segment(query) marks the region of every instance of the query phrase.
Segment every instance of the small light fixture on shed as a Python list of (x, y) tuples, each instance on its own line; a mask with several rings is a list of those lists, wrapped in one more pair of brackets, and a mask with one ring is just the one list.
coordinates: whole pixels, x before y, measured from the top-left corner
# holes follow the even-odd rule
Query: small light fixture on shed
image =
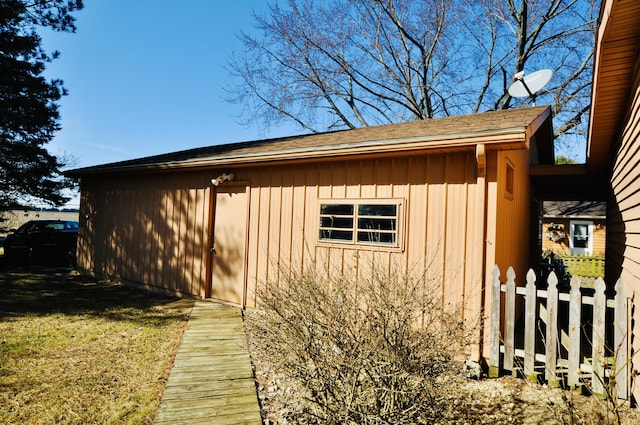
[(226, 181), (231, 181), (235, 178), (233, 173), (224, 173), (222, 174), (216, 178), (212, 179), (211, 182), (214, 186), (218, 186), (222, 183)]

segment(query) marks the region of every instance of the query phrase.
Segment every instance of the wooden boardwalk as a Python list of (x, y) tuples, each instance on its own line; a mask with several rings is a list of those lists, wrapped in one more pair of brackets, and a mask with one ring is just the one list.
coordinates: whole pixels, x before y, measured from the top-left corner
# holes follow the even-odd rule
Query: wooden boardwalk
[(154, 424), (158, 425), (167, 424), (219, 424), (223, 425), (240, 424), (251, 424), (262, 425), (254, 378), (246, 341), (241, 309), (206, 301), (196, 301), (187, 326), (165, 389)]

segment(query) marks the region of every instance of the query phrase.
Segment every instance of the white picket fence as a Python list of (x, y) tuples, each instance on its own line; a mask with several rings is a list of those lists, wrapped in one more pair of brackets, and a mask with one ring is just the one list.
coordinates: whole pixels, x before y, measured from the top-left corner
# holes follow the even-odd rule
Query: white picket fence
[[(523, 375), (531, 380), (547, 382), (549, 386), (563, 386), (579, 390), (586, 384), (592, 393), (599, 394), (614, 391), (619, 399), (627, 399), (629, 394), (629, 347), (628, 328), (630, 301), (627, 297), (625, 284), (620, 278), (615, 285), (615, 297), (608, 300), (605, 294), (606, 283), (600, 278), (595, 281), (593, 297), (582, 294), (580, 278), (572, 276), (568, 293), (558, 291), (556, 274), (551, 273), (547, 279), (548, 289), (536, 289), (536, 275), (531, 269), (526, 275), (526, 286), (517, 288), (514, 268), (508, 268), (506, 285), (501, 283), (499, 267), (495, 266), (492, 272), (489, 375), (496, 376), (502, 371)], [(607, 327), (613, 334), (613, 344), (606, 344)], [(517, 310), (522, 310), (520, 317), (516, 317)], [(517, 302), (521, 303), (520, 308), (516, 309)], [(563, 311), (559, 318), (559, 310)]]

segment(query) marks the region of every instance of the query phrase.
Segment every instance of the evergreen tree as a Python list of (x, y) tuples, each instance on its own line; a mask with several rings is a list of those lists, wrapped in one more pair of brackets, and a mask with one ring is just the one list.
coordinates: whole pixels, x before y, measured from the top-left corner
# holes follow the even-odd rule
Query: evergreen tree
[(59, 106), (56, 102), (66, 93), (61, 80), (48, 80), (42, 75), (46, 64), (58, 56), (58, 51), (48, 54), (41, 46), (42, 39), (36, 32), (37, 27), (48, 27), (57, 31), (75, 32), (74, 18), (70, 13), (83, 8), (82, 0), (0, 0), (0, 212), (23, 202), (38, 200), (53, 205), (61, 205), (69, 199), (64, 196), (64, 190), (73, 186), (73, 182), (60, 176), (60, 169), (65, 165), (64, 160), (49, 153), (45, 147), (60, 128), (59, 119)]

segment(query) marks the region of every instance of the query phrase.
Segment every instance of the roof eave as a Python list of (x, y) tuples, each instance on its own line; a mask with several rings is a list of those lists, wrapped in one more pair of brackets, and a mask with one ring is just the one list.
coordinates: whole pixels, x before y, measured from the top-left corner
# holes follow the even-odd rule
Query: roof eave
[(356, 155), (387, 154), (420, 151), (449, 151), (475, 148), (476, 144), (481, 144), (498, 149), (520, 149), (529, 148), (528, 143), (534, 126), (542, 124), (543, 120), (539, 124), (496, 131), (488, 131), (473, 133), (461, 133), (453, 135), (419, 137), (340, 144), (327, 146), (286, 149), (278, 151), (220, 155), (189, 160), (160, 162), (152, 164), (140, 165), (121, 165), (81, 168), (67, 171), (63, 174), (69, 177), (81, 177), (85, 175), (104, 174), (133, 171), (145, 171), (237, 165), (244, 165), (297, 160), (324, 159), (339, 157), (347, 157)]

